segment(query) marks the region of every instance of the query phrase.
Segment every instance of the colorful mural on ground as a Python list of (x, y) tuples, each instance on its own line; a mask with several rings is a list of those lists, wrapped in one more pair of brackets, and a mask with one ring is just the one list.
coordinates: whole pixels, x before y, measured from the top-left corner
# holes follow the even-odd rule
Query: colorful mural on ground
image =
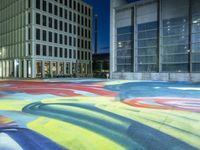
[(0, 150), (58, 150), (62, 149), (79, 150), (134, 150), (138, 149), (163, 150), (189, 150), (200, 149), (200, 84), (181, 82), (177, 83), (173, 82), (116, 81), (90, 80), (64, 80), (4, 81), (0, 81)]

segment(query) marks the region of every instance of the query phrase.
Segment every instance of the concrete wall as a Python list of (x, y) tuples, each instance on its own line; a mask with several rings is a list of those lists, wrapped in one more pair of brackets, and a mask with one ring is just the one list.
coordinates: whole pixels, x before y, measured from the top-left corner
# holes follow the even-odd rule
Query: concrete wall
[(116, 24), (115, 20), (116, 14), (115, 8), (120, 6), (123, 5), (127, 4), (127, 1), (125, 0), (110, 0), (110, 74), (112, 77), (112, 73), (116, 70), (116, 63), (115, 59), (116, 57), (116, 53), (114, 52), (116, 45), (116, 30), (115, 26)]
[(136, 80), (151, 80), (168, 81), (185, 81), (200, 82), (200, 73), (113, 73), (112, 76), (113, 79), (119, 79)]

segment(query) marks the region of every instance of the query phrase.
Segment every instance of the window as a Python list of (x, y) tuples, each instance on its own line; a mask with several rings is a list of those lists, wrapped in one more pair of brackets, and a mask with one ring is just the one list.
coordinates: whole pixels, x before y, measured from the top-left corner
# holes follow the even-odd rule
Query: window
[(69, 20), (72, 21), (72, 13), (73, 12), (69, 11)]
[(64, 5), (67, 6), (68, 4), (68, 2), (67, 4), (68, 0), (64, 0)]
[(76, 50), (74, 50), (73, 53), (73, 58), (76, 59)]
[(64, 18), (67, 19), (68, 19), (68, 12), (65, 8), (64, 13)]
[(82, 32), (81, 30), (81, 36), (84, 37), (84, 30), (85, 29), (81, 28)]
[(57, 38), (57, 33), (54, 33), (54, 43), (57, 43), (58, 39), (57, 41), (58, 36)]
[(58, 24), (57, 26), (58, 22), (55, 18), (54, 23), (54, 29), (58, 29)]
[(36, 13), (36, 24), (40, 25), (40, 14), (38, 13)]
[(72, 50), (70, 48), (69, 53), (69, 58), (72, 58)]
[(63, 50), (64, 49), (60, 48), (60, 57), (63, 57)]
[(52, 32), (49, 32), (49, 42), (52, 42)]
[(86, 40), (85, 42), (85, 49), (87, 49), (87, 44), (88, 44)]
[(75, 36), (76, 34), (76, 26), (74, 25), (73, 29)]
[(72, 0), (69, 0), (69, 7), (72, 8)]
[(80, 3), (78, 3), (78, 12), (80, 12)]
[(72, 37), (69, 37), (69, 45), (72, 46)]
[(89, 16), (91, 16), (91, 9), (89, 7), (88, 12), (89, 10)]
[(78, 24), (80, 24), (80, 15), (78, 15)]
[(87, 26), (88, 21), (86, 17), (85, 20), (85, 25), (87, 28), (88, 24)]
[(54, 57), (58, 57), (58, 48), (56, 46), (54, 49)]
[(65, 49), (65, 58), (69, 57), (68, 56), (68, 51), (69, 50)]
[(55, 4), (54, 9), (54, 15), (58, 15), (58, 8)]
[(83, 6), (82, 4), (81, 9), (82, 15), (84, 12), (84, 4)]
[(31, 0), (28, 0), (28, 8), (31, 8)]
[(76, 10), (76, 1), (74, 1), (74, 10)]
[(85, 29), (85, 37), (87, 38), (88, 37), (87, 34), (87, 29)]
[(82, 50), (81, 55), (81, 59), (84, 60), (84, 52)]
[(76, 22), (76, 13), (74, 13), (73, 16), (74, 16), (74, 20), (72, 21)]
[(81, 48), (84, 49), (84, 40), (81, 40)]
[(72, 33), (72, 26), (73, 25), (69, 24), (69, 33)]
[(52, 56), (52, 46), (49, 46), (49, 56), (53, 57)]
[(64, 31), (67, 32), (67, 30), (68, 26), (67, 28), (68, 24), (66, 22), (64, 25)]
[(78, 36), (80, 36), (80, 27), (78, 27)]
[(49, 28), (52, 28), (53, 27), (52, 23), (53, 25), (52, 19), (53, 18), (49, 17)]
[(63, 17), (63, 10), (60, 6), (60, 14), (59, 12), (60, 17)]
[(46, 45), (43, 45), (43, 56), (47, 56), (47, 49)]
[(49, 3), (49, 13), (52, 14), (53, 12), (53, 10), (52, 3)]
[(81, 25), (84, 25), (84, 17), (82, 15), (81, 20)]
[(59, 28), (62, 32), (63, 28), (63, 22), (61, 20), (59, 23)]
[(46, 26), (47, 24), (47, 17), (43, 15), (43, 26)]
[(78, 53), (77, 56), (78, 54), (78, 59), (80, 59), (80, 51), (78, 49)]
[(40, 40), (40, 29), (36, 29), (36, 40)]
[(29, 11), (28, 16), (28, 24), (31, 24), (31, 13)]
[(29, 42), (28, 47), (28, 56), (32, 55), (31, 54), (31, 44)]
[(47, 11), (47, 2), (43, 0), (43, 11)]
[(74, 41), (73, 45), (74, 43), (74, 47), (76, 47), (76, 39), (75, 37), (73, 41)]
[(63, 44), (63, 37), (60, 33), (59, 39), (59, 43), (62, 44)]
[(40, 9), (40, 0), (36, 0), (36, 8), (39, 9)]
[(85, 15), (87, 15), (87, 7), (85, 7)]
[(40, 53), (40, 45), (38, 44), (36, 44), (36, 55), (38, 55), (39, 57)]
[(64, 44), (67, 45), (67, 36), (65, 34), (64, 39)]
[(31, 40), (31, 30), (32, 29), (28, 28), (28, 39)]
[(47, 33), (44, 29), (43, 32), (43, 41), (47, 41)]
[(80, 48), (80, 39), (78, 39), (78, 48)]

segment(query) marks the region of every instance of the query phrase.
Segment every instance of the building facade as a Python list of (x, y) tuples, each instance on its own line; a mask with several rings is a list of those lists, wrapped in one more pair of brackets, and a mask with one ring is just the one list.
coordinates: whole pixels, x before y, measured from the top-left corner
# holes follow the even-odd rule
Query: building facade
[(92, 73), (91, 39), (92, 33), (92, 7), (81, 0), (0, 0), (0, 55), (1, 59), (0, 64), (0, 77), (33, 78), (42, 77), (65, 76), (70, 75), (87, 76)]
[(200, 0), (194, 0), (140, 0), (135, 2), (129, 3), (125, 0), (111, 0), (110, 19), (111, 24), (110, 27), (110, 73), (112, 78), (138, 79), (169, 80), (192, 81), (200, 81), (200, 8)]

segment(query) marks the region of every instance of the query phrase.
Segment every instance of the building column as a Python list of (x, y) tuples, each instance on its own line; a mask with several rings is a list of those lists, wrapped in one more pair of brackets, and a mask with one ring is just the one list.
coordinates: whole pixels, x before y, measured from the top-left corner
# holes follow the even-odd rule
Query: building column
[(70, 62), (70, 75), (72, 75), (72, 71), (73, 65), (72, 67), (72, 62)]
[(14, 67), (13, 65), (14, 72), (13, 70), (14, 74), (14, 78), (18, 77), (17, 76), (17, 67), (16, 60), (14, 60)]
[(59, 66), (60, 62), (56, 62), (56, 74), (58, 77), (59, 74), (59, 70), (60, 72)]
[(22, 65), (22, 60), (18, 60), (18, 67), (19, 65), (18, 70), (19, 74), (19, 78), (22, 78), (22, 68), (23, 70)]
[(51, 79), (53, 76), (53, 69), (52, 71), (53, 66), (53, 62), (52, 61), (48, 62), (50, 63), (50, 71)]
[(24, 69), (23, 76), (25, 78), (27, 78), (27, 60), (24, 59), (23, 62), (23, 69), (24, 67), (23, 71)]
[(41, 62), (41, 77), (44, 78), (45, 78), (45, 61), (43, 59)]
[(33, 58), (31, 61), (31, 78), (35, 78), (36, 77), (35, 66), (35, 60)]

